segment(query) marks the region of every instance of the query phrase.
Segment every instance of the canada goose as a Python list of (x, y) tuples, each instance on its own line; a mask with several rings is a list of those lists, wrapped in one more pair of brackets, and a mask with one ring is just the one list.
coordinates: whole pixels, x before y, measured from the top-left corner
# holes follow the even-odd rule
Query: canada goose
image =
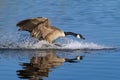
[(31, 36), (40, 40), (45, 40), (49, 42), (49, 43), (53, 43), (56, 39), (60, 37), (64, 37), (68, 35), (72, 35), (78, 38), (85, 39), (81, 34), (79, 34), (71, 32), (65, 32), (55, 27), (50, 25), (50, 22), (47, 18), (43, 17), (36, 17), (38, 18), (34, 18), (23, 20), (19, 22), (18, 22), (16, 26), (18, 26), (20, 29), (19, 30), (31, 32), (30, 33)]

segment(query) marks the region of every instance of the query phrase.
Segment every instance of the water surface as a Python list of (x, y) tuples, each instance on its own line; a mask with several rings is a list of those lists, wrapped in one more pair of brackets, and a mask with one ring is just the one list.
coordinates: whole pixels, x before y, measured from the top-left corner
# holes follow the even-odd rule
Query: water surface
[[(120, 53), (120, 44), (119, 42), (120, 38), (119, 33), (120, 35), (120, 23), (119, 25), (120, 17), (119, 0), (90, 0), (92, 1), (86, 0), (74, 0), (76, 1), (71, 0), (67, 1), (68, 0), (54, 0), (50, 1), (46, 0), (35, 0), (37, 1), (31, 0), (27, 1), (21, 0), (15, 0), (11, 1), (7, 0), (1, 0), (0, 3), (0, 40), (0, 79), (3, 80), (9, 80), (7, 79), (16, 80), (25, 79), (29, 80), (33, 79), (38, 80), (38, 79), (49, 80), (77, 80), (81, 79), (86, 80), (90, 79), (95, 80), (119, 80), (120, 68), (119, 69), (120, 63), (119, 65), (120, 57), (119, 59)], [(20, 32), (16, 26), (16, 23), (24, 19), (37, 17), (41, 16), (46, 17), (51, 21), (51, 25), (57, 26), (59, 28), (65, 31), (70, 31), (82, 34), (87, 40), (81, 40), (74, 38), (76, 37), (69, 36), (65, 38), (61, 38), (57, 40), (57, 43), (62, 44), (62, 47), (58, 47), (50, 44), (50, 47), (42, 46), (40, 45), (49, 44), (44, 41), (38, 42), (39, 41), (30, 37), (28, 32)], [(79, 56), (81, 60), (76, 60), (74, 59)], [(66, 61), (63, 60), (66, 59)]]

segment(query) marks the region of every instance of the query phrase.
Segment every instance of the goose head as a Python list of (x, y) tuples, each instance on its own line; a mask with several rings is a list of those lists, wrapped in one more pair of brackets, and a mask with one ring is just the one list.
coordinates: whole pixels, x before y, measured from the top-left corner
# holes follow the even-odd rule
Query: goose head
[(86, 39), (81, 35), (81, 34), (76, 34), (78, 35), (75, 37), (80, 38), (84, 40)]

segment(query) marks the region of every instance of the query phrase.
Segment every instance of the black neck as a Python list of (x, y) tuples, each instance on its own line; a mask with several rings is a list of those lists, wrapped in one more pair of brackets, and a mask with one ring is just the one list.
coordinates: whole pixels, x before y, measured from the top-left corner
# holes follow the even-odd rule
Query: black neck
[(78, 60), (82, 60), (83, 58), (83, 56), (76, 56), (78, 57), (71, 59), (67, 59), (66, 57), (65, 62), (76, 62)]
[(67, 35), (72, 35), (76, 37), (78, 35), (76, 33), (70, 32), (64, 32), (66, 36)]

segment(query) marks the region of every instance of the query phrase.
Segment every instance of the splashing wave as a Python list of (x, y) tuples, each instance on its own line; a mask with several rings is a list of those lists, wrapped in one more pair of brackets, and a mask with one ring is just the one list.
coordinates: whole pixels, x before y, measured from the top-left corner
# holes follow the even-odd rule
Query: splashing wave
[(58, 45), (51, 44), (45, 41), (39, 41), (35, 39), (33, 39), (29, 36), (26, 34), (21, 34), (17, 33), (17, 35), (14, 35), (14, 36), (10, 34), (8, 35), (10, 36), (2, 36), (2, 39), (0, 41), (0, 49), (92, 49), (92, 50), (96, 49), (94, 50), (99, 49), (97, 50), (104, 49), (110, 49), (113, 47), (109, 47), (102, 45), (101, 45), (91, 42), (81, 42), (69, 39), (65, 39), (67, 38), (61, 40), (58, 44), (62, 46), (56, 46)]

